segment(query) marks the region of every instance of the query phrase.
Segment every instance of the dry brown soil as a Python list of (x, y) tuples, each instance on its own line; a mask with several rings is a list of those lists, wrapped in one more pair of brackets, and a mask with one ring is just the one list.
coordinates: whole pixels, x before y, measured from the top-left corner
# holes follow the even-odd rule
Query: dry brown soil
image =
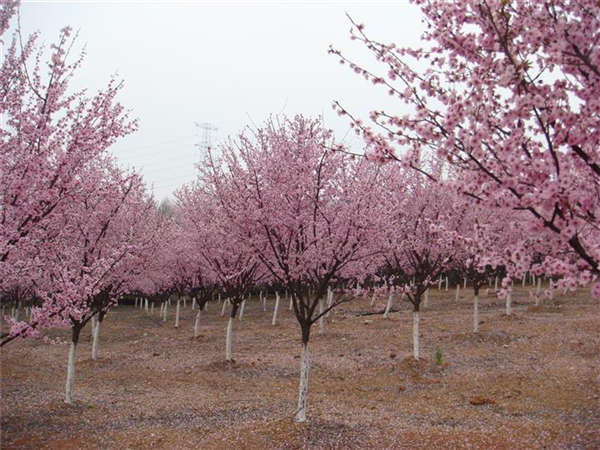
[[(224, 363), (226, 317), (220, 317), (220, 306), (212, 302), (202, 320), (201, 337), (192, 339), (193, 313), (188, 303), (178, 330), (173, 327), (175, 307), (170, 307), (168, 323), (124, 304), (109, 312), (101, 330), (100, 359), (92, 362), (89, 326), (84, 330), (77, 351), (74, 406), (63, 403), (69, 330), (50, 330), (44, 334), (63, 342), (49, 344), (40, 339), (18, 340), (1, 349), (1, 448), (6, 449), (29, 448), (76, 449), (99, 448), (121, 449), (178, 448), (226, 449), (233, 448), (490, 448), (507, 449), (530, 448), (600, 449), (600, 303), (589, 298), (589, 289), (558, 296), (535, 308), (525, 289), (517, 289), (512, 317), (503, 314), (503, 302), (489, 295), (481, 300), (481, 330), (477, 335), (472, 333), (471, 290), (455, 302), (454, 291), (433, 291), (429, 307), (422, 311), (421, 336), (422, 359), (417, 363), (412, 358), (410, 308), (404, 304), (386, 320), (380, 315), (357, 315), (371, 310), (368, 299), (357, 299), (332, 313), (321, 336), (313, 326), (308, 414), (310, 422), (297, 425), (292, 419), (297, 399), (299, 367), (299, 329), (286, 303), (280, 309), (281, 323), (271, 326), (272, 297), (266, 314), (256, 300), (246, 305), (244, 321), (235, 323), (234, 364)], [(442, 364), (434, 356), (438, 348)]]

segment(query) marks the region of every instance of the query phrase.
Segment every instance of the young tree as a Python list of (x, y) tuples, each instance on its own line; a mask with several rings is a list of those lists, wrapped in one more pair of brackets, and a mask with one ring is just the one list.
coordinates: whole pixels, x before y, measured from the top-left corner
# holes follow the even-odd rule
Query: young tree
[(469, 217), (467, 211), (453, 192), (415, 172), (409, 172), (396, 166), (386, 167), (385, 188), (389, 194), (385, 200), (386, 217), (385, 241), (381, 268), (382, 274), (392, 278), (391, 283), (400, 285), (397, 290), (413, 305), (413, 356), (417, 361), (420, 355), (419, 336), (420, 312), (422, 300), (427, 289), (436, 284), (441, 275), (453, 267), (454, 260), (461, 258), (460, 231)]
[(201, 258), (205, 276), (216, 284), (231, 306), (226, 335), (226, 361), (232, 361), (232, 344), (234, 319), (240, 306), (256, 284), (260, 282), (264, 272), (258, 259), (251, 249), (249, 241), (256, 238), (249, 234), (241, 236), (234, 231), (223, 207), (211, 186), (199, 182), (185, 186), (176, 193), (178, 219), (188, 237), (191, 250)]
[[(352, 38), (360, 41), (371, 51), (386, 73), (380, 74), (352, 62), (335, 49), (329, 50), (367, 79), (383, 86), (406, 106), (403, 113), (371, 112), (373, 128), (356, 119), (351, 118), (369, 145), (369, 154), (380, 159), (400, 159), (407, 165), (422, 171), (419, 154), (428, 151), (451, 164), (459, 171), (454, 183), (468, 198), (495, 208), (509, 208), (528, 212), (528, 235), (545, 230), (556, 255), (533, 265), (536, 271), (549, 273), (558, 269), (563, 273), (564, 285), (587, 284), (600, 273), (600, 113), (600, 5), (596, 0), (537, 2), (526, 0), (412, 0), (423, 12), (427, 28), (423, 35), (425, 48), (406, 48), (378, 42), (367, 35), (362, 25), (352, 21)], [(509, 276), (521, 276), (517, 268), (507, 267)], [(600, 298), (600, 283), (595, 283), (593, 293)], [(336, 101), (335, 106), (342, 115), (348, 112)]]
[(278, 123), (271, 121), (263, 128), (241, 135), (221, 149), (222, 160), (209, 159), (204, 176), (221, 208), (221, 214), (228, 222), (228, 232), (239, 241), (245, 240), (256, 258), (262, 262), (274, 280), (291, 294), (294, 313), (300, 327), (302, 352), (297, 421), (306, 421), (306, 401), (310, 363), (309, 339), (312, 325), (331, 309), (350, 298), (342, 295), (325, 308), (319, 309), (319, 302), (325, 295), (330, 284), (339, 279), (362, 279), (368, 272), (369, 259), (375, 252), (373, 238), (381, 224), (379, 194), (375, 191), (379, 169), (366, 161), (353, 161), (341, 153), (330, 150), (331, 134), (317, 121), (298, 116), (293, 119), (285, 119)]

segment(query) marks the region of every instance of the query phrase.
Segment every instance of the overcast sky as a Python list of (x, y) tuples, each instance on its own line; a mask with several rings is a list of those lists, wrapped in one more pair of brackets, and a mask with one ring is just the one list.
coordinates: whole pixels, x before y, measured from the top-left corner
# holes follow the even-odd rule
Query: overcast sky
[(349, 40), (349, 25), (345, 12), (366, 25), (366, 31), (374, 38), (399, 44), (417, 44), (422, 27), (419, 10), (406, 0), (361, 2), (313, 1), (296, 2), (244, 1), (89, 1), (22, 1), (21, 22), (25, 34), (39, 29), (43, 41), (49, 44), (56, 39), (59, 29), (68, 24), (79, 32), (79, 43), (87, 48), (87, 57), (74, 85), (94, 90), (105, 86), (111, 74), (117, 73), (126, 83), (119, 100), (140, 120), (139, 131), (114, 146), (113, 150), (124, 166), (134, 166), (140, 170), (159, 200), (168, 196), (181, 184), (194, 179), (200, 135), (195, 123), (211, 122), (218, 130), (214, 136), (217, 142), (249, 125), (259, 125), (272, 114), (324, 116), (325, 124), (334, 130), (337, 138), (358, 148), (361, 142), (350, 133), (347, 119), (338, 117), (331, 109), (332, 100), (337, 99), (354, 112), (366, 118), (369, 110), (392, 106), (383, 89), (375, 87), (340, 64), (327, 50), (331, 44), (372, 67), (377, 67), (358, 42)]

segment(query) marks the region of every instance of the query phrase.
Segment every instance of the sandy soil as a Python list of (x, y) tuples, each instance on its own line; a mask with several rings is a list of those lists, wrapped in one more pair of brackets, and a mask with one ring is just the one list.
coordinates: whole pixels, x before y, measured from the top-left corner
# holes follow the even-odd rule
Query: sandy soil
[[(299, 329), (284, 301), (280, 310), (281, 323), (272, 327), (270, 309), (266, 314), (255, 300), (246, 305), (244, 321), (235, 323), (232, 365), (224, 362), (226, 317), (220, 317), (220, 306), (211, 303), (203, 318), (200, 338), (192, 339), (194, 314), (189, 304), (183, 313), (179, 330), (174, 328), (174, 307), (170, 307), (168, 323), (124, 304), (109, 313), (101, 328), (100, 359), (91, 361), (90, 327), (83, 330), (77, 357), (73, 406), (63, 403), (69, 330), (50, 330), (46, 334), (64, 343), (46, 343), (41, 340), (18, 340), (1, 349), (1, 448), (30, 448), (76, 449), (99, 448), (209, 448), (430, 448), (600, 448), (600, 304), (590, 299), (588, 290), (557, 297), (536, 309), (524, 290), (517, 289), (512, 317), (503, 315), (503, 302), (490, 296), (480, 300), (480, 334), (470, 333), (472, 323), (470, 289), (456, 302), (453, 291), (432, 291), (430, 306), (422, 311), (421, 336), (422, 359), (418, 363), (411, 359), (411, 317), (408, 305), (403, 305), (386, 320), (379, 315), (357, 315), (371, 310), (368, 299), (358, 299), (329, 315), (324, 335), (317, 335), (318, 325), (313, 328), (307, 424), (295, 424), (292, 419), (297, 399), (300, 348)], [(439, 365), (434, 356), (438, 348), (443, 360)]]

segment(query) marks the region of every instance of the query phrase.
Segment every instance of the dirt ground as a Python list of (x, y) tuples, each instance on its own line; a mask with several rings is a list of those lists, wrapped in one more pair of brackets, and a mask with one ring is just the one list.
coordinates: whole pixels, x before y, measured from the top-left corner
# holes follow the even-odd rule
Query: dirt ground
[(70, 449), (105, 448), (116, 449), (181, 448), (224, 449), (235, 448), (429, 448), (554, 448), (585, 449), (600, 448), (600, 303), (589, 298), (589, 289), (556, 297), (537, 309), (523, 289), (516, 290), (512, 316), (504, 316), (503, 302), (489, 295), (480, 299), (480, 334), (472, 334), (471, 289), (457, 303), (454, 291), (432, 290), (429, 306), (421, 312), (421, 361), (411, 360), (412, 321), (408, 305), (404, 304), (386, 320), (380, 315), (357, 315), (371, 310), (368, 299), (358, 299), (334, 311), (327, 320), (325, 333), (320, 336), (316, 325), (311, 338), (312, 362), (309, 385), (307, 425), (294, 423), (299, 373), (299, 327), (285, 303), (280, 309), (280, 323), (271, 326), (272, 296), (265, 314), (256, 300), (246, 305), (243, 322), (235, 321), (232, 365), (224, 362), (226, 318), (220, 316), (220, 306), (212, 302), (202, 319), (201, 337), (192, 339), (193, 313), (188, 302), (178, 329), (174, 328), (174, 307), (170, 307), (168, 323), (131, 306), (121, 305), (109, 313), (102, 326), (98, 361), (91, 361), (90, 326), (83, 330), (77, 355), (73, 406), (63, 403), (69, 330), (50, 330), (45, 334), (62, 342), (49, 344), (40, 339), (15, 341), (1, 350), (1, 445), (2, 449), (35, 448)]

